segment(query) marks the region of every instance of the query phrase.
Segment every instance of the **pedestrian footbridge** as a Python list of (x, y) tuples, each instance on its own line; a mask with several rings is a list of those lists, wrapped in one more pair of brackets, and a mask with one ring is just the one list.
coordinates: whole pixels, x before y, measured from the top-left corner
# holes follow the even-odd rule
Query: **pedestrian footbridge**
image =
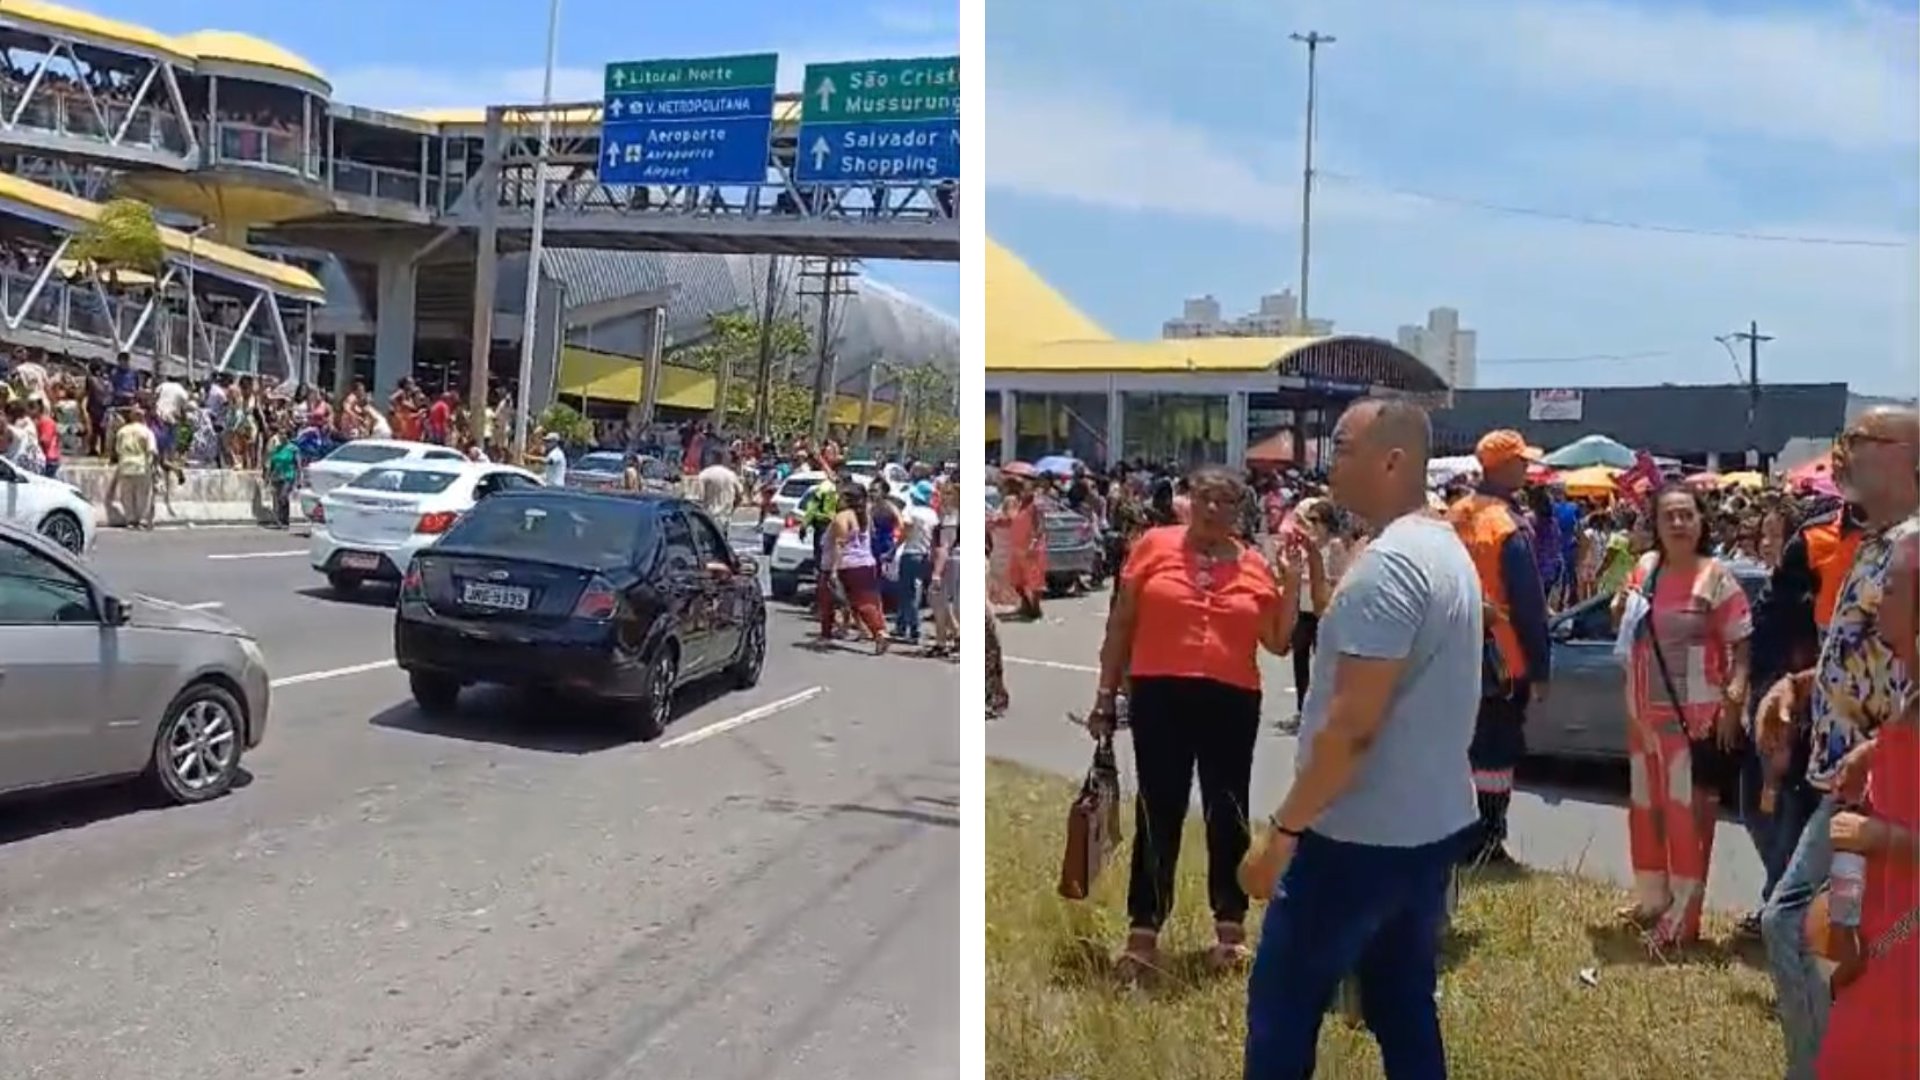
[(37, 0), (8, 0), (1, 6), (0, 147), (8, 171), (91, 197), (110, 179), (118, 190), (215, 224), (215, 237), (237, 247), (255, 239), (355, 254), (448, 242), (447, 232), (493, 231), (503, 247), (525, 246), (535, 200), (546, 200), (547, 244), (565, 247), (933, 260), (958, 260), (957, 192), (951, 183), (799, 184), (793, 175), (799, 101), (780, 101), (765, 180), (753, 185), (653, 187), (598, 182), (600, 103), (556, 106), (552, 111), (555, 144), (543, 174), (536, 164), (542, 109), (517, 106), (397, 113), (336, 102), (325, 74), (292, 52), (245, 35), (215, 30), (176, 36)]

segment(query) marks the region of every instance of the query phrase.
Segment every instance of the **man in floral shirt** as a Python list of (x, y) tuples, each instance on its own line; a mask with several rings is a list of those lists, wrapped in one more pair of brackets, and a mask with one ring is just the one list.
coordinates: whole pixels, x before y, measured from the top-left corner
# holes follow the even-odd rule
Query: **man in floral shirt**
[(1829, 829), (1835, 812), (1860, 799), (1878, 727), (1900, 713), (1913, 689), (1913, 676), (1879, 632), (1882, 604), (1900, 602), (1887, 594), (1894, 551), (1920, 531), (1920, 413), (1910, 407), (1886, 407), (1867, 411), (1850, 423), (1834, 451), (1834, 476), (1849, 501), (1861, 510), (1865, 526), (1852, 566), (1842, 585), (1814, 667), (1782, 678), (1764, 697), (1757, 714), (1757, 735), (1769, 757), (1793, 738), (1796, 719), (1805, 708), (1812, 750), (1806, 778), (1821, 797), (1781, 878), (1766, 903), (1761, 920), (1788, 1053), (1787, 1080), (1812, 1080), (1832, 996), (1803, 932), (1806, 910), (1829, 877), (1833, 853)]

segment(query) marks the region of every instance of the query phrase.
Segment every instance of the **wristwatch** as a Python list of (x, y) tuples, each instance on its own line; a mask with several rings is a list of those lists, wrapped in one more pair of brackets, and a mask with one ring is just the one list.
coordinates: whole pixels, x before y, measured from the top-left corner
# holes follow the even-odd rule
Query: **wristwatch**
[(1304, 830), (1293, 829), (1283, 824), (1279, 812), (1275, 811), (1269, 818), (1269, 825), (1275, 832), (1296, 840), (1302, 837)]

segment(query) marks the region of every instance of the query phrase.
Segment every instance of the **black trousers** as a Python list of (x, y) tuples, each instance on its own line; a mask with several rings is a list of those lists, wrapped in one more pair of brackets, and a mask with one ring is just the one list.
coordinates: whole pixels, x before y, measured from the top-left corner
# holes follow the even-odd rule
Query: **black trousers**
[(1313, 654), (1317, 646), (1318, 614), (1310, 612), (1299, 612), (1291, 635), (1290, 654), (1293, 670), (1296, 701), (1296, 710), (1303, 710), (1305, 698), (1308, 692)]
[(1482, 852), (1504, 845), (1508, 835), (1507, 820), (1516, 769), (1526, 754), (1525, 724), (1527, 707), (1531, 696), (1530, 685), (1523, 679), (1504, 692), (1482, 697), (1469, 750), (1469, 761), (1478, 802)]
[(1158, 931), (1171, 911), (1182, 833), (1189, 810), (1194, 774), (1198, 773), (1207, 847), (1209, 900), (1216, 921), (1242, 923), (1250, 904), (1237, 879), (1237, 869), (1250, 844), (1248, 810), (1254, 749), (1259, 729), (1260, 693), (1201, 678), (1144, 677), (1134, 678), (1128, 707), (1138, 785), (1128, 901), (1131, 928)]

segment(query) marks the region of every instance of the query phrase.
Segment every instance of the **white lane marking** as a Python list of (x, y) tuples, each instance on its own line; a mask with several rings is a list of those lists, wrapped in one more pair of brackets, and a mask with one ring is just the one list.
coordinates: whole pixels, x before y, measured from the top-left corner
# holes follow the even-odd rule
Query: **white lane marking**
[(274, 689), (366, 673), (396, 667), (396, 660), (389, 659), (325, 670), (298, 674), (279, 678), (272, 681), (271, 685)]
[(189, 610), (200, 610), (204, 611), (217, 610), (224, 608), (224, 602), (218, 601), (208, 601), (203, 602), (181, 605)]
[(206, 559), (219, 561), (293, 557), (309, 554), (308, 548), (269, 551), (234, 553), (216, 553), (207, 555)]
[(1004, 663), (1018, 664), (1084, 673), (1099, 673), (1099, 668), (1094, 666), (1012, 656), (1003, 656)]
[(815, 686), (775, 701), (665, 741), (659, 744), (659, 749), (668, 749), (693, 744), (745, 725), (764, 719), (808, 701), (824, 692), (825, 687)]

